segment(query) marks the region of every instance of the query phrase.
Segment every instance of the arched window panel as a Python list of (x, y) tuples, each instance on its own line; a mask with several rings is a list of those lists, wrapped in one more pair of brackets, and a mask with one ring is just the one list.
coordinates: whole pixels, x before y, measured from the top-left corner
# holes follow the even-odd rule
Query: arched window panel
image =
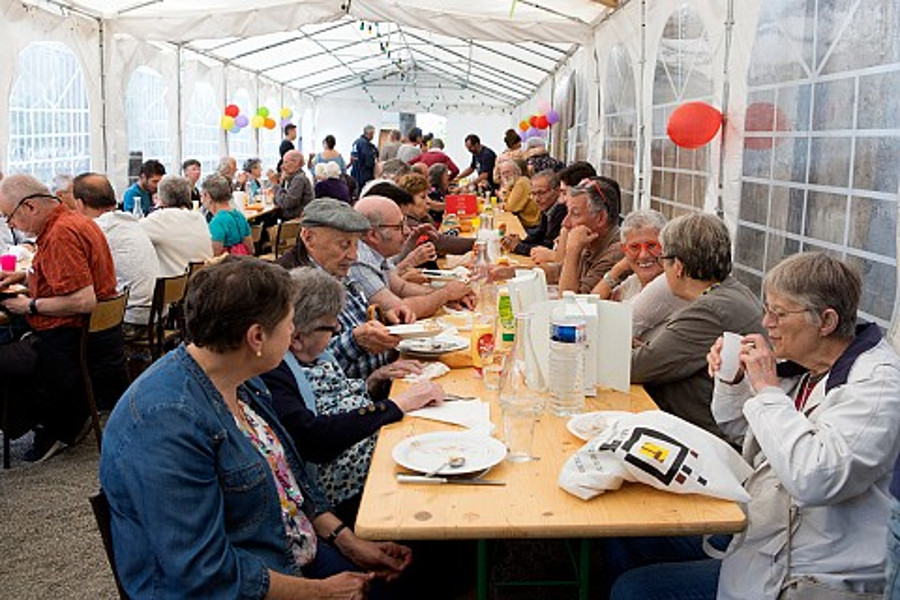
[(91, 170), (89, 100), (81, 67), (73, 52), (62, 42), (36, 42), (30, 44), (19, 53), (16, 70), (17, 75), (9, 99), (10, 132), (8, 153), (9, 161), (9, 172), (28, 172), (48, 184), (56, 174), (76, 174)]
[(159, 160), (166, 166), (168, 172), (178, 172), (178, 168), (172, 164), (173, 155), (168, 134), (169, 117), (166, 103), (167, 87), (163, 77), (151, 68), (140, 66), (131, 74), (126, 91), (126, 122), (129, 154), (133, 156), (140, 154), (142, 162), (151, 159)]
[(708, 35), (698, 14), (686, 2), (674, 12), (664, 27), (654, 72), (651, 153), (652, 161), (651, 184), (651, 207), (660, 211), (668, 218), (703, 209), (708, 178), (710, 174), (710, 154), (707, 146), (692, 150), (677, 147), (667, 136), (666, 127), (669, 116), (674, 109), (688, 101), (710, 101), (712, 97), (711, 63), (712, 59)]
[(858, 266), (863, 277), (864, 291), (860, 309), (862, 317), (886, 326), (891, 317), (896, 291), (896, 257), (897, 195), (900, 179), (900, 83), (900, 23), (896, 18), (896, 4), (890, 0), (866, 0), (848, 5), (827, 0), (791, 0), (779, 3), (763, 3), (750, 64), (735, 269), (737, 276), (761, 294), (761, 280), (769, 269), (785, 257), (800, 251), (825, 250)]
[(622, 215), (627, 214), (636, 208), (635, 199), (635, 170), (637, 146), (637, 124), (636, 95), (632, 62), (624, 45), (618, 44), (610, 50), (606, 77), (603, 87), (603, 147), (600, 168), (601, 173), (618, 181), (622, 195)]
[(574, 121), (574, 89), (573, 74), (570, 73), (556, 83), (553, 99), (554, 108), (559, 112), (560, 119), (557, 125), (553, 125), (550, 151), (551, 155), (567, 162), (568, 157), (567, 153), (568, 149), (569, 130)]
[(278, 152), (282, 137), (283, 131), (281, 124), (282, 120), (280, 113), (282, 107), (277, 97), (273, 95), (268, 95), (263, 104), (270, 112), (270, 117), (275, 121), (276, 127), (270, 130), (265, 128), (259, 129), (259, 138), (260, 158), (262, 162), (264, 170), (275, 168), (279, 160), (279, 156)]
[[(248, 158), (255, 157), (257, 153), (256, 136), (256, 129), (249, 124), (236, 133), (227, 132), (227, 139), (229, 155), (235, 158), (239, 165)], [(249, 120), (256, 115), (257, 106), (252, 105), (250, 95), (246, 88), (238, 88), (227, 101), (238, 106), (241, 115), (246, 115)]]
[(191, 93), (189, 103), (184, 112), (185, 116), (185, 128), (183, 158), (187, 159), (192, 158), (200, 161), (202, 166), (202, 173), (209, 174), (216, 169), (220, 155), (220, 121), (224, 108), (219, 106), (216, 93), (212, 85), (204, 82), (196, 82)]
[(569, 81), (569, 86), (567, 94), (565, 115), (566, 119), (566, 155), (568, 162), (586, 160), (588, 147), (588, 104), (587, 87), (577, 73), (573, 73)]

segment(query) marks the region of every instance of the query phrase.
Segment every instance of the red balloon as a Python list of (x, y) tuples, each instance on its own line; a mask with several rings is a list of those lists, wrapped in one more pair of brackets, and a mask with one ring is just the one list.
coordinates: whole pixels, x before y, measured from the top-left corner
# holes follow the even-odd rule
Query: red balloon
[[(748, 106), (745, 115), (745, 133), (785, 131), (791, 131), (791, 120), (776, 106), (767, 102), (757, 102)], [(783, 142), (785, 138), (761, 137), (745, 137), (744, 142), (745, 149), (762, 150), (771, 149), (773, 145)]]
[(719, 130), (722, 120), (722, 114), (716, 109), (708, 104), (701, 102), (689, 102), (680, 106), (673, 111), (668, 120), (667, 131), (669, 138), (680, 147), (690, 149), (700, 148), (712, 140)]
[(225, 109), (225, 115), (232, 117), (232, 118), (237, 117), (240, 111), (238, 106), (234, 104), (228, 104)]
[(549, 123), (548, 118), (544, 115), (540, 115), (542, 116), (537, 117), (535, 126), (539, 129), (543, 130), (549, 128)]
[(537, 115), (533, 115), (529, 118), (528, 122), (531, 127), (537, 127), (537, 119), (538, 119)]

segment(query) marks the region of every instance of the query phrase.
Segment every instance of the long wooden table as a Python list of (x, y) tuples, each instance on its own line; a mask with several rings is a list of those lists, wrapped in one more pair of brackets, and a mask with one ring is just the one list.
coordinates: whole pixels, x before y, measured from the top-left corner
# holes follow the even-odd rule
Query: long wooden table
[[(559, 488), (557, 480), (564, 462), (584, 443), (566, 429), (566, 419), (545, 412), (535, 427), (534, 453), (540, 460), (522, 463), (501, 462), (485, 476), (506, 482), (505, 486), (464, 486), (397, 483), (395, 475), (406, 471), (394, 463), (390, 451), (404, 438), (425, 432), (456, 429), (451, 425), (411, 417), (382, 428), (373, 456), (355, 528), (358, 536), (375, 540), (415, 540), (476, 539), (479, 543), (478, 598), (487, 599), (487, 552), (484, 540), (520, 538), (578, 538), (582, 540), (582, 568), (587, 568), (586, 555), (591, 537), (681, 535), (740, 532), (746, 525), (745, 515), (736, 503), (697, 495), (678, 495), (633, 483), (585, 502)], [(455, 369), (437, 381), (450, 393), (478, 396), (491, 402), (491, 421), (498, 426), (494, 436), (500, 437), (501, 412), (494, 392), (485, 391), (473, 368)], [(587, 398), (588, 410), (623, 410), (635, 412), (657, 409), (641, 386), (632, 386), (629, 394), (601, 388), (595, 398)], [(583, 573), (581, 597), (587, 597), (587, 573)]]

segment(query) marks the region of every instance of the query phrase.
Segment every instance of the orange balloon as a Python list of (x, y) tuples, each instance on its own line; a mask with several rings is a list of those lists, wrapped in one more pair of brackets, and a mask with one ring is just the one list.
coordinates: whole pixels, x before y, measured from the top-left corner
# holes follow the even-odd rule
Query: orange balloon
[(276, 122), (271, 118), (266, 118), (264, 122), (265, 129), (266, 128), (270, 130), (275, 128), (276, 124)]
[(520, 121), (518, 126), (521, 131), (527, 131), (529, 127), (529, 124), (527, 120), (524, 120)]
[(718, 132), (722, 121), (722, 114), (715, 108), (703, 102), (688, 102), (675, 109), (669, 117), (667, 128), (667, 134), (672, 141), (681, 148), (694, 149), (699, 148), (710, 142)]

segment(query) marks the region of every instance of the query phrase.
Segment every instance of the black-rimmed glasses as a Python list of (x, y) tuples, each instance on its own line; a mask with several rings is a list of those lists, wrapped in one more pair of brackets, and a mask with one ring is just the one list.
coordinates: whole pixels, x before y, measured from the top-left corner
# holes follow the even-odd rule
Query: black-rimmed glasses
[(26, 196), (19, 201), (11, 213), (5, 217), (6, 220), (9, 224), (23, 204), (29, 200), (37, 198), (46, 198), (50, 199), (59, 200), (57, 197), (50, 194), (44, 193), (38, 193), (32, 194)]
[(769, 318), (777, 324), (782, 320), (793, 314), (799, 314), (808, 312), (812, 312), (812, 309), (806, 308), (793, 310), (777, 309), (771, 308), (767, 303), (763, 305), (765, 317)]

